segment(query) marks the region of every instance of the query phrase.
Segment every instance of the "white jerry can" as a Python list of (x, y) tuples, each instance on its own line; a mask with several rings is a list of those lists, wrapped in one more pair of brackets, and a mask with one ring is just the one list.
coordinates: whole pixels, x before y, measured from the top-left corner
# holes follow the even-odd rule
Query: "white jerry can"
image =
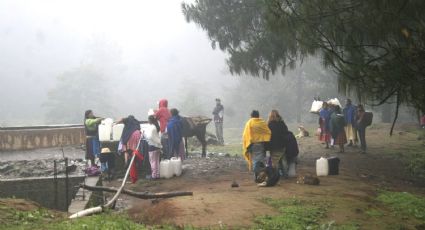
[(327, 176), (329, 172), (329, 167), (328, 160), (325, 158), (322, 157), (317, 160), (316, 161), (316, 170), (317, 176)]
[(124, 124), (115, 124), (114, 126), (113, 124), (112, 131), (112, 140), (115, 141), (119, 141), (121, 137), (124, 127)]
[(167, 160), (162, 160), (160, 163), (160, 177), (163, 178), (169, 179), (170, 178), (173, 176), (173, 173), (170, 161), (170, 160), (165, 159)]
[(181, 158), (173, 157), (170, 159), (171, 165), (172, 170), (173, 168), (173, 174), (177, 176), (180, 176), (182, 173), (182, 163)]

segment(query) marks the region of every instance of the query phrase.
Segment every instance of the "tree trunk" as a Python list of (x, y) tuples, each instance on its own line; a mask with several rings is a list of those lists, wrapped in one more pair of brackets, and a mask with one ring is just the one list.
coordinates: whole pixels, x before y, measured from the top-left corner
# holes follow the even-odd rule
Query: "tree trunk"
[(302, 70), (297, 74), (296, 91), (296, 96), (297, 94), (296, 101), (296, 115), (297, 123), (301, 123), (301, 107), (302, 109), (301, 103), (303, 102), (302, 97), (303, 97), (302, 88), (302, 78), (303, 72)]

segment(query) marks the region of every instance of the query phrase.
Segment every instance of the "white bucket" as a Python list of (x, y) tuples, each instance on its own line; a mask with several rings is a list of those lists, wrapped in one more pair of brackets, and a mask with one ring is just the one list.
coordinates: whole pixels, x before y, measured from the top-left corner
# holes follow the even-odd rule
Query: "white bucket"
[(329, 167), (328, 160), (325, 158), (321, 157), (320, 159), (316, 160), (316, 170), (317, 176), (327, 176), (329, 172)]

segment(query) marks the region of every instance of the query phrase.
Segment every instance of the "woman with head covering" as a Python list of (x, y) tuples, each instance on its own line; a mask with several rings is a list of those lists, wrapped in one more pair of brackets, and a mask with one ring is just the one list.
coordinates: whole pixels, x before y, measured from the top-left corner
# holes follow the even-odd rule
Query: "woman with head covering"
[(170, 157), (180, 157), (184, 160), (184, 147), (182, 152), (181, 144), (182, 145), (183, 145), (182, 138), (183, 126), (181, 117), (179, 115), (179, 111), (174, 108), (169, 111), (170, 112), (172, 116), (169, 120), (167, 125), (168, 141), (168, 149)]
[(334, 143), (335, 145), (339, 145), (340, 149), (340, 153), (344, 153), (344, 146), (347, 142), (347, 140), (344, 128), (345, 126), (345, 121), (344, 116), (341, 112), (341, 108), (337, 105), (336, 104), (334, 111), (331, 116), (330, 125), (330, 129), (333, 140), (334, 138)]
[(122, 133), (120, 142), (121, 142), (122, 147), (121, 151), (125, 153), (125, 161), (127, 165), (128, 163), (130, 153), (131, 154), (138, 149), (138, 146), (141, 139), (142, 134), (140, 130), (140, 122), (133, 116), (131, 115), (126, 118), (124, 118), (120, 119), (117, 123), (122, 123), (124, 124), (124, 128)]

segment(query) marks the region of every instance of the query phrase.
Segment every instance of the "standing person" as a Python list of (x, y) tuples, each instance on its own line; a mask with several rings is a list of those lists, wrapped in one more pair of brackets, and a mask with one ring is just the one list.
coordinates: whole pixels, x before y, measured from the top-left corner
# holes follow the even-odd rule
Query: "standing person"
[(168, 140), (168, 149), (170, 157), (181, 157), (182, 161), (184, 158), (184, 147), (182, 150), (181, 146), (183, 143), (182, 139), (183, 137), (182, 133), (183, 129), (182, 119), (179, 115), (179, 111), (174, 108), (170, 110), (171, 116), (172, 116), (168, 122), (167, 126)]
[(345, 131), (344, 132), (345, 120), (343, 114), (341, 114), (341, 109), (337, 104), (334, 108), (334, 111), (331, 116), (330, 125), (330, 129), (332, 137), (334, 140), (334, 145), (339, 145), (340, 149), (340, 153), (344, 153), (344, 146), (347, 142)]
[(359, 136), (361, 147), (361, 153), (366, 153), (366, 140), (365, 138), (366, 126), (364, 123), (364, 116), (365, 112), (364, 108), (362, 104), (359, 104), (357, 107), (357, 114), (356, 119), (357, 125), (357, 129)]
[(101, 122), (104, 118), (99, 118), (94, 116), (92, 110), (89, 110), (85, 111), (84, 121), (86, 140), (86, 159), (89, 159), (91, 162), (91, 166), (95, 166), (95, 158), (99, 156), (100, 152), (100, 143), (98, 133), (98, 127)]
[[(287, 126), (277, 110), (272, 110), (269, 115), (268, 120), (268, 126), (271, 132), (271, 136), (270, 141), (267, 149), (271, 151), (270, 152), (272, 167), (277, 171), (279, 163), (284, 155), (286, 147), (286, 137), (288, 133), (288, 129)], [(285, 177), (287, 171), (287, 166), (286, 158), (282, 169), (282, 173)]]
[(122, 148), (121, 151), (125, 153), (125, 163), (127, 164), (131, 163), (129, 161), (130, 157), (134, 152), (138, 150), (138, 146), (142, 135), (140, 128), (140, 123), (134, 116), (130, 115), (126, 118), (123, 118), (116, 122), (118, 123), (122, 123), (124, 124), (124, 128), (121, 137), (121, 144)]
[(161, 144), (161, 140), (159, 136), (160, 126), (158, 122), (155, 117), (155, 116), (152, 115), (148, 117), (149, 126), (145, 132), (145, 137), (148, 143), (149, 159), (151, 167), (151, 178), (154, 179), (158, 179), (160, 176), (159, 172), (160, 154), (160, 150), (162, 146)]
[(258, 110), (253, 110), (251, 114), (251, 118), (247, 122), (244, 129), (243, 134), (243, 154), (248, 163), (249, 171), (253, 170), (254, 174), (255, 182), (258, 182), (257, 177), (260, 171), (264, 170), (266, 163), (266, 151), (265, 146), (270, 140), (271, 136), (271, 132), (267, 124), (264, 120), (260, 118)]
[(218, 140), (219, 144), (224, 145), (223, 132), (223, 124), (224, 108), (222, 104), (221, 105), (221, 100), (218, 98), (216, 98), (216, 105), (212, 113), (214, 116), (213, 118), (216, 130), (216, 136)]
[(351, 99), (346, 99), (346, 104), (344, 110), (343, 108), (343, 113), (345, 120), (345, 127), (344, 127), (347, 139), (349, 140), (349, 142), (348, 146), (353, 146), (353, 144), (357, 144), (357, 133), (355, 125), (356, 125), (356, 107), (352, 104)]
[(322, 108), (320, 109), (319, 114), (319, 122), (321, 131), (320, 136), (320, 141), (325, 142), (327, 150), (329, 147), (329, 145), (331, 141), (330, 128), (330, 126), (331, 110), (330, 110), (327, 102), (323, 102)]
[(169, 159), (171, 157), (168, 150), (168, 135), (166, 130), (168, 122), (171, 117), (171, 113), (168, 109), (168, 101), (165, 99), (161, 99), (158, 104), (159, 108), (154, 114), (160, 126), (160, 132), (161, 144), (163, 147), (162, 151), (165, 159)]

